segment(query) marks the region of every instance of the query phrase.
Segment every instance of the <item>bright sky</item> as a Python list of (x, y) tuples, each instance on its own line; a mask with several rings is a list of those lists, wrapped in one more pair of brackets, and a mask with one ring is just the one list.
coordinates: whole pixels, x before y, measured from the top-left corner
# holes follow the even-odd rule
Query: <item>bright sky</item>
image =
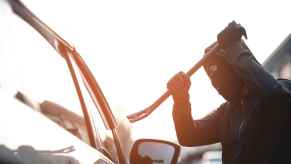
[[(108, 100), (113, 110), (128, 114), (143, 109), (148, 106), (165, 91), (167, 81), (176, 73), (181, 70), (187, 71), (197, 61), (202, 57), (204, 49), (216, 40), (216, 36), (232, 19), (241, 24), (246, 28), (249, 39), (247, 43), (257, 58), (261, 62), (277, 47), (290, 32), (291, 26), (289, 14), (290, 8), (289, 1), (253, 1), (249, 0), (239, 1), (212, 1), (208, 0), (200, 1), (148, 0), (147, 1), (127, 0), (120, 1), (58, 0), (40, 1), (36, 0), (23, 0), (28, 7), (66, 40), (75, 46), (90, 67)], [(7, 88), (18, 88), (30, 95), (38, 101), (45, 99), (53, 100), (79, 113), (73, 85), (64, 62), (32, 29), (10, 13), (7, 7), (1, 6), (0, 20), (7, 22), (7, 26), (1, 26), (0, 34), (8, 39), (0, 39), (1, 86)], [(192, 86), (190, 91), (194, 117), (199, 118), (217, 107), (223, 100), (212, 88), (204, 73), (201, 71), (192, 77)], [(161, 136), (173, 136), (171, 117), (172, 100), (163, 104), (158, 112), (154, 113), (151, 118), (139, 123), (145, 125), (152, 130), (153, 134)]]

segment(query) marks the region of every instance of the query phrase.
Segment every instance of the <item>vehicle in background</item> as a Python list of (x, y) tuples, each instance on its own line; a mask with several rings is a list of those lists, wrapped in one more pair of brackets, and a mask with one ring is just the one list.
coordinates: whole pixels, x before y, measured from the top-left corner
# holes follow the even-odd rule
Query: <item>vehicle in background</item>
[(286, 38), (278, 47), (267, 59), (263, 64), (265, 69), (266, 70), (270, 73), (276, 78), (280, 78), (291, 79), (291, 33), (290, 35), (286, 37)]

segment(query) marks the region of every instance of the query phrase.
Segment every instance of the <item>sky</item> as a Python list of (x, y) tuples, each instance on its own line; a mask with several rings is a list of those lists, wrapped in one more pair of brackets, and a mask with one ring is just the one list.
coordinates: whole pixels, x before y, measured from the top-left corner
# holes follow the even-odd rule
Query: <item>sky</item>
[[(145, 1), (129, 0), (117, 1), (61, 0), (40, 1), (36, 0), (22, 0), (26, 5), (41, 19), (77, 49), (91, 69), (100, 85), (112, 109), (121, 114), (129, 114), (147, 107), (166, 90), (166, 83), (176, 72), (189, 70), (203, 55), (204, 49), (216, 41), (216, 35), (230, 22), (234, 20), (246, 28), (248, 36), (247, 44), (259, 61), (263, 62), (290, 32), (291, 26), (289, 19), (290, 5), (288, 1), (253, 1), (249, 0), (239, 1), (213, 1), (207, 0), (199, 1), (149, 0)], [(14, 16), (7, 6), (0, 6), (0, 20), (5, 21), (5, 26), (0, 26), (0, 34), (6, 39), (0, 39), (1, 65), (0, 74), (2, 78), (0, 82), (1, 87), (13, 90), (21, 90), (37, 101), (52, 100), (65, 106), (77, 113), (81, 114), (71, 78), (64, 62), (44, 40), (27, 25)], [(224, 101), (212, 87), (203, 70), (199, 70), (191, 79), (192, 83), (190, 92), (191, 96), (192, 112), (194, 118), (200, 118), (213, 110)], [(155, 135), (162, 137), (174, 138), (173, 125), (171, 118), (172, 102), (170, 98), (148, 119), (140, 122), (136, 126), (147, 126), (148, 134), (138, 131), (139, 135)]]

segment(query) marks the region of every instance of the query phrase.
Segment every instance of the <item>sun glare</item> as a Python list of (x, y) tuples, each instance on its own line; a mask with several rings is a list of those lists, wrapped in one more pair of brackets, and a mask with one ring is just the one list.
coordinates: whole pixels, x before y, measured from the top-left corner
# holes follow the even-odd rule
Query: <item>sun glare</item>
[[(100, 85), (112, 109), (116, 112), (131, 114), (147, 107), (157, 98), (165, 92), (167, 82), (176, 72), (189, 70), (203, 55), (204, 49), (215, 41), (217, 33), (227, 25), (230, 21), (234, 20), (246, 27), (249, 37), (248, 44), (261, 63), (290, 32), (291, 24), (285, 21), (289, 19), (289, 3), (279, 3), (278, 1), (266, 2), (244, 1), (240, 3), (225, 1), (160, 1), (152, 0), (140, 2), (132, 0), (120, 1), (88, 1), (52, 0), (48, 1), (30, 0), (23, 0), (39, 17), (70, 43), (75, 46), (91, 69)], [(4, 18), (11, 27), (1, 31), (9, 40), (3, 45), (4, 49), (1, 61), (1, 66), (6, 68), (1, 69), (2, 78), (1, 87), (23, 89), (38, 100), (48, 99), (53, 100), (71, 109), (76, 109), (75, 113), (80, 113), (78, 102), (75, 98), (73, 84), (65, 64), (57, 54), (43, 41), (41, 37), (16, 17), (11, 16)], [(191, 78), (192, 84), (190, 92), (193, 118), (200, 118), (215, 109), (225, 100), (215, 92), (202, 68)], [(145, 129), (137, 128), (136, 136), (155, 135), (161, 137), (175, 138), (171, 113), (173, 102), (169, 98), (153, 115), (133, 126), (146, 128)], [(22, 27), (28, 31), (19, 31)]]

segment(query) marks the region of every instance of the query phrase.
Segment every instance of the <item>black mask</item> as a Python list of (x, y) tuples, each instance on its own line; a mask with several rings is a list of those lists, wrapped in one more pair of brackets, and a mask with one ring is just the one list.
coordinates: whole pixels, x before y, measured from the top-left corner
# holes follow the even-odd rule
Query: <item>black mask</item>
[(231, 66), (227, 63), (222, 58), (218, 57), (213, 57), (208, 59), (208, 61), (204, 64), (204, 68), (210, 79), (214, 87), (218, 92), (221, 96), (222, 96), (228, 101), (229, 101), (240, 98), (242, 94), (242, 89), (243, 83), (241, 79), (236, 75)]

